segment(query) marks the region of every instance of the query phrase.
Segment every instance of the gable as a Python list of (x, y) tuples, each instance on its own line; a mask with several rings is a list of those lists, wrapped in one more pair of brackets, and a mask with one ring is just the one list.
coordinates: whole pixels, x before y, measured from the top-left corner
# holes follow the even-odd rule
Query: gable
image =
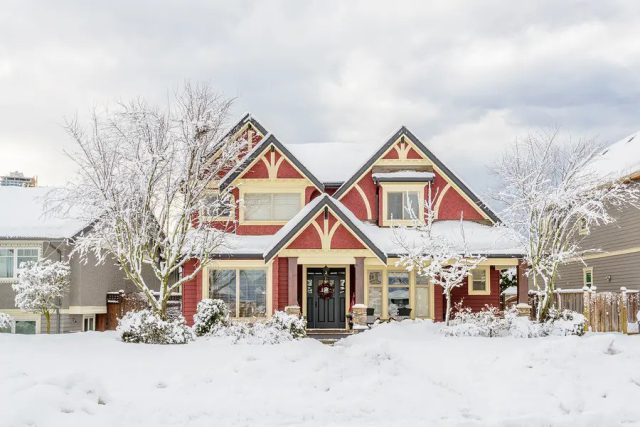
[(304, 179), (304, 177), (280, 151), (275, 149), (265, 151), (251, 163), (253, 164), (238, 177), (241, 179), (274, 179), (278, 178), (293, 179)]
[[(361, 181), (366, 175), (370, 175), (373, 167), (388, 167), (397, 169), (403, 167), (419, 167), (426, 170), (430, 170), (447, 182), (449, 188), (446, 192), (458, 193), (465, 203), (457, 199), (454, 208), (463, 207), (462, 212), (469, 212), (469, 218), (476, 217), (493, 222), (499, 222), (497, 215), (487, 206), (454, 174), (406, 128), (404, 126), (395, 134), (348, 180), (337, 190), (334, 196), (339, 200), (343, 200), (348, 203), (357, 199), (353, 192), (354, 188), (359, 192), (358, 187), (362, 188)], [(453, 196), (449, 195), (440, 202), (445, 203)], [(371, 198), (371, 194), (366, 194), (364, 198)]]
[(286, 249), (297, 249), (301, 250), (308, 249), (324, 250), (339, 249), (367, 249), (353, 233), (350, 229), (345, 226), (333, 213), (329, 212), (326, 219), (324, 212), (321, 212), (301, 230), (299, 234), (286, 247)]

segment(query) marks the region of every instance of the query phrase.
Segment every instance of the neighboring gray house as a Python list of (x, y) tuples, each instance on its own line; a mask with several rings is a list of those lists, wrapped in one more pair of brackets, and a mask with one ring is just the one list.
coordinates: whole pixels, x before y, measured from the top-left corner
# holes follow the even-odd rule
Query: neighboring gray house
[(80, 261), (77, 256), (69, 258), (72, 247), (72, 238), (80, 232), (86, 229), (88, 225), (69, 218), (54, 218), (44, 213), (44, 199), (50, 188), (42, 187), (0, 187), (0, 311), (8, 314), (14, 319), (10, 332), (23, 333), (35, 333), (46, 332), (46, 324), (40, 315), (22, 312), (14, 306), (14, 293), (11, 286), (17, 279), (17, 268), (23, 262), (44, 258), (55, 260), (69, 260), (71, 269), (70, 288), (61, 305), (61, 309), (52, 315), (51, 324), (51, 332), (74, 332), (99, 329), (104, 329), (107, 324), (107, 292), (123, 290), (128, 293), (136, 290), (133, 284), (125, 279), (123, 272), (115, 264), (107, 263), (98, 265), (90, 260), (86, 263)]
[[(620, 211), (611, 212), (617, 221), (608, 225), (590, 229), (583, 228), (580, 233), (584, 236), (580, 246), (586, 249), (594, 249), (600, 251), (585, 256), (584, 263), (574, 262), (564, 266), (560, 269), (557, 287), (564, 289), (571, 289), (596, 286), (599, 291), (619, 291), (623, 286), (629, 289), (640, 289), (640, 209), (630, 206)], [(625, 180), (630, 185), (640, 185), (640, 131), (613, 144), (602, 152), (589, 167), (595, 173), (602, 177), (603, 183), (615, 179)]]

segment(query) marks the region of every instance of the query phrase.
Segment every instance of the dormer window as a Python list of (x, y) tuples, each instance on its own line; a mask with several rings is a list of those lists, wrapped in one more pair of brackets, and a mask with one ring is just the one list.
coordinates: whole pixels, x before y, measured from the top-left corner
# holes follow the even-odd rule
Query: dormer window
[(419, 191), (389, 191), (387, 194), (387, 220), (413, 220), (419, 218)]
[(246, 193), (244, 196), (244, 221), (266, 221), (283, 222), (287, 221), (297, 214), (301, 207), (302, 202), (300, 193)]

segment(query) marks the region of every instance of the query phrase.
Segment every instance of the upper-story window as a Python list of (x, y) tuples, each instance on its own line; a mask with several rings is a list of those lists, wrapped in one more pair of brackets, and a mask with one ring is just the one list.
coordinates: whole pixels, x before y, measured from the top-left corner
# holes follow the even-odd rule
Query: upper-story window
[(410, 220), (419, 218), (419, 191), (389, 191), (387, 194), (387, 211), (386, 215), (388, 220)]
[(17, 277), (17, 270), (25, 263), (38, 261), (39, 256), (39, 252), (38, 248), (0, 248), (0, 279), (12, 279)]
[(580, 218), (579, 223), (579, 235), (588, 235), (590, 231), (588, 225), (586, 218)]
[(244, 193), (244, 220), (249, 221), (287, 221), (297, 214), (301, 207), (301, 197), (300, 193)]

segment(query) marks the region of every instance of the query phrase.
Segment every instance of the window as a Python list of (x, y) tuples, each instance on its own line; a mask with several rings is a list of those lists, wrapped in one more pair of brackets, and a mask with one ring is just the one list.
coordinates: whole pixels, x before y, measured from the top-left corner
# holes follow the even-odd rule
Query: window
[(0, 248), (0, 279), (12, 279), (17, 278), (18, 269), (25, 263), (38, 261), (39, 257), (39, 248)]
[(209, 275), (209, 298), (222, 300), (227, 304), (231, 317), (266, 317), (266, 269), (226, 269), (224, 270), (210, 270)]
[(588, 235), (589, 233), (589, 228), (587, 222), (588, 221), (584, 218), (581, 218), (579, 221), (579, 235)]
[(248, 221), (286, 221), (292, 218), (301, 208), (301, 195), (298, 193), (248, 193), (244, 195), (244, 219)]
[(18, 334), (36, 334), (36, 321), (22, 321), (16, 320), (15, 323), (15, 333)]
[(222, 199), (220, 194), (215, 193), (205, 195), (203, 199), (203, 203), (205, 207), (203, 214), (204, 218), (227, 218), (233, 216), (233, 208), (234, 203), (232, 195), (226, 195)]
[(431, 292), (429, 279), (427, 277), (421, 276), (416, 273), (415, 280), (416, 280), (415, 285), (416, 286), (415, 317), (420, 318), (431, 318), (430, 300)]
[(382, 316), (382, 271), (369, 271), (368, 276), (368, 302), (367, 306), (374, 309), (374, 316), (378, 318)]
[(593, 285), (593, 267), (583, 268), (583, 283), (584, 287), (591, 288)]
[(409, 272), (405, 271), (399, 271), (397, 272), (388, 272), (388, 311), (389, 317), (402, 317), (410, 315), (409, 281)]
[(475, 294), (478, 295), (486, 295), (490, 294), (489, 277), (489, 269), (472, 269), (468, 277), (469, 287), (468, 293), (471, 295)]
[(416, 191), (405, 191), (401, 192), (387, 192), (387, 219), (392, 220), (410, 220), (419, 218), (419, 193)]
[(91, 331), (95, 331), (95, 315), (87, 315), (83, 316), (83, 332)]

